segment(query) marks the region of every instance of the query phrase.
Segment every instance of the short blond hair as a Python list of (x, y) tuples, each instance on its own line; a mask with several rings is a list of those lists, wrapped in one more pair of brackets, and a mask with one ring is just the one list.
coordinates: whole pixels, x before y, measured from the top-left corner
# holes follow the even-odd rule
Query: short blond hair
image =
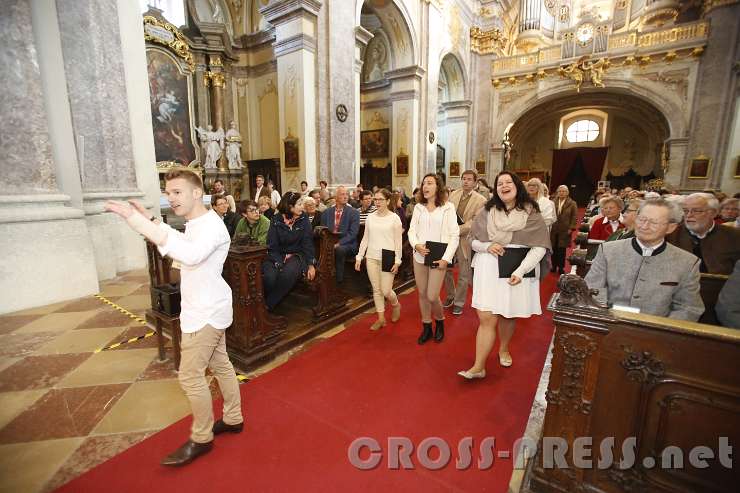
[(166, 182), (176, 179), (183, 179), (189, 183), (197, 189), (204, 189), (203, 183), (200, 176), (192, 170), (185, 168), (173, 168), (166, 173), (164, 178)]

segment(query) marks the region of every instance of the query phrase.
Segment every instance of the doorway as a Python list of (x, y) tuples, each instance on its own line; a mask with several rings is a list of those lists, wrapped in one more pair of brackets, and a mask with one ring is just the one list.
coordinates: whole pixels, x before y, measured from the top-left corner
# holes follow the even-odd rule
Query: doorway
[(270, 180), (272, 180), (275, 190), (279, 191), (282, 195), (283, 191), (281, 185), (280, 161), (279, 158), (273, 158), (271, 159), (260, 159), (247, 161), (247, 167), (249, 174), (249, 197), (253, 198), (255, 193), (256, 187), (255, 181), (257, 175), (263, 175), (266, 184)]

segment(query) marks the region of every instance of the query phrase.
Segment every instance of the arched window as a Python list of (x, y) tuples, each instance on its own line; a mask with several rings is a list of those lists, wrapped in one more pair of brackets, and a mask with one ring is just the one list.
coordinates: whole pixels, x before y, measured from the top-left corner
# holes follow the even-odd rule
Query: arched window
[(600, 130), (598, 125), (595, 121), (583, 119), (585, 120), (579, 120), (571, 124), (566, 131), (566, 138), (570, 143), (591, 142), (595, 140), (599, 135)]

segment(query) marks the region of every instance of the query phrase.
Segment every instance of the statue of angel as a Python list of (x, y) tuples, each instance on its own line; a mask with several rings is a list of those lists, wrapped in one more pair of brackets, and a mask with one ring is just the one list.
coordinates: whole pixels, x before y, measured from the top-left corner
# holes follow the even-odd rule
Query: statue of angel
[(224, 133), (222, 127), (215, 131), (211, 125), (207, 125), (205, 130), (200, 127), (196, 127), (200, 141), (206, 152), (206, 160), (204, 166), (205, 169), (210, 169), (217, 168), (217, 164), (224, 148)]
[(240, 134), (236, 128), (236, 124), (232, 120), (229, 130), (225, 133), (226, 147), (226, 155), (229, 169), (242, 169), (242, 165), (240, 151), (242, 139)]

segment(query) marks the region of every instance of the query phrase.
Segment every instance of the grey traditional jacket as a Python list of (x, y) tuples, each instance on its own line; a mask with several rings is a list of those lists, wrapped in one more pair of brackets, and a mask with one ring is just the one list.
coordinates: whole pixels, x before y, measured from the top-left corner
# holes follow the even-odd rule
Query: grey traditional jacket
[(700, 296), (700, 282), (699, 259), (694, 255), (666, 242), (654, 251), (652, 256), (643, 257), (641, 249), (635, 238), (602, 243), (585, 279), (590, 288), (607, 289), (608, 301), (613, 304), (639, 308), (642, 313), (692, 321), (698, 320), (705, 308)]

